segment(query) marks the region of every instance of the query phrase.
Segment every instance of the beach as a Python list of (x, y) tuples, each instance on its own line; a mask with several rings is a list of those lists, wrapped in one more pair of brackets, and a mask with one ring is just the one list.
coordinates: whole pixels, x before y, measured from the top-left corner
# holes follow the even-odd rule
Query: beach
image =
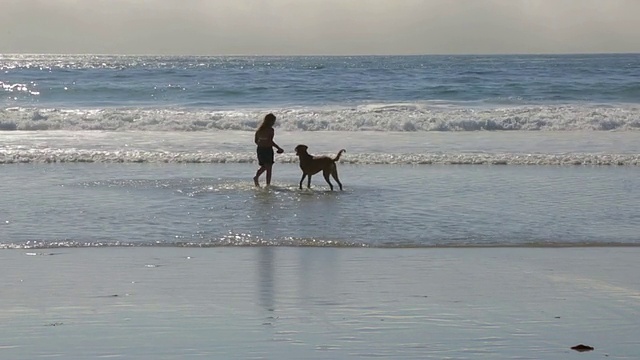
[[(640, 185), (638, 54), (390, 56), (189, 56), (1, 54), (0, 60), (0, 205), (0, 359), (373, 359), (639, 359), (640, 271)], [(275, 155), (272, 187), (255, 187), (252, 179), (258, 169), (253, 133), (267, 112), (276, 115), (275, 140), (286, 152)], [(314, 175), (310, 188), (300, 188), (301, 171), (294, 147), (307, 144), (310, 154), (332, 156), (346, 148), (336, 166), (345, 191), (331, 191), (321, 175)], [(580, 353), (571, 348), (582, 344), (594, 349)]]
[(9, 359), (65, 358), (185, 359), (206, 358), (273, 359), (348, 359), (371, 358), (416, 359), (567, 359), (578, 355), (571, 347), (582, 343), (595, 349), (580, 356), (584, 358), (636, 359), (639, 355), (640, 281), (637, 276), (639, 247), (366, 249), (297, 247), (221, 247), (217, 248), (109, 247), (104, 248), (22, 249), (0, 251), (2, 302), (0, 310), (0, 358)]

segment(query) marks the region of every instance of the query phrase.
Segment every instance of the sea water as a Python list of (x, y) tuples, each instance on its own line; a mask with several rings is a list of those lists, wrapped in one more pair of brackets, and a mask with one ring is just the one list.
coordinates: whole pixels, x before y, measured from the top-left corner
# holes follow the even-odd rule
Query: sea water
[[(0, 248), (76, 246), (328, 246), (363, 247), (640, 245), (640, 149), (638, 145), (640, 124), (640, 54), (582, 55), (325, 57), (186, 57), (79, 55), (0, 55)], [(257, 168), (252, 132), (268, 111), (277, 115), (275, 140), (287, 151), (276, 157), (273, 187), (256, 189), (251, 179)], [(313, 176), (311, 189), (299, 189), (301, 174), (292, 148), (305, 143), (313, 155), (333, 155), (345, 148), (337, 168), (345, 191), (331, 191), (320, 174)]]

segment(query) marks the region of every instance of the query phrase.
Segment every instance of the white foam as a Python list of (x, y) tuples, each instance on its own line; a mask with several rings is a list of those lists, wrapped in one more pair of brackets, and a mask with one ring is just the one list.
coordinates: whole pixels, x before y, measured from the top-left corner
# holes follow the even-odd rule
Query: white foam
[[(335, 156), (340, 148), (348, 149), (341, 159), (341, 163), (358, 164), (494, 164), (517, 165), (638, 165), (637, 131), (608, 131), (604, 132), (584, 131), (560, 132), (553, 131), (473, 132), (353, 132), (345, 131), (319, 132), (277, 131), (277, 141), (285, 149), (285, 153), (276, 155), (276, 163), (298, 163), (293, 151), (296, 144), (307, 144), (311, 154)], [(0, 163), (76, 163), (87, 162), (110, 163), (255, 163), (255, 154), (252, 131), (202, 131), (198, 132), (140, 131), (12, 131), (0, 133)]]
[[(450, 165), (605, 165), (636, 166), (640, 165), (640, 154), (592, 154), (586, 153), (562, 154), (483, 153), (398, 153), (351, 153), (341, 159), (340, 163), (350, 164), (409, 165), (429, 165), (433, 164)], [(178, 152), (134, 150), (128, 151), (115, 151), (70, 149), (0, 149), (0, 164), (25, 163), (255, 163), (255, 156), (254, 152)], [(283, 154), (275, 160), (279, 163), (298, 163), (297, 157), (292, 154)]]
[[(519, 130), (524, 131), (636, 130), (640, 129), (640, 105), (603, 106), (591, 105), (550, 105), (507, 107), (468, 107), (422, 103), (409, 104), (374, 104), (351, 107), (291, 108), (272, 109), (278, 116), (278, 128), (289, 131), (384, 131), (388, 132), (467, 131), (487, 130), (492, 131)], [(0, 110), (0, 130), (71, 130), (206, 131), (232, 130), (253, 131), (264, 114), (263, 109), (225, 110), (226, 111), (157, 108), (151, 109), (142, 108), (90, 109), (5, 108)]]
[(0, 81), (0, 90), (11, 93), (16, 92), (20, 92), (27, 93), (33, 95), (38, 95), (41, 94), (37, 91), (31, 90), (27, 84), (23, 84), (19, 83), (11, 84)]

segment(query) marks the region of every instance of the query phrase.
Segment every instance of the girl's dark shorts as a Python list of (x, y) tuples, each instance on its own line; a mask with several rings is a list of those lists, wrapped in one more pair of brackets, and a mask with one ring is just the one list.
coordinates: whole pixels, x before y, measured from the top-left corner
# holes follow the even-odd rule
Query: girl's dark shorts
[(269, 165), (274, 163), (274, 152), (272, 147), (257, 147), (257, 154), (258, 162), (260, 166)]

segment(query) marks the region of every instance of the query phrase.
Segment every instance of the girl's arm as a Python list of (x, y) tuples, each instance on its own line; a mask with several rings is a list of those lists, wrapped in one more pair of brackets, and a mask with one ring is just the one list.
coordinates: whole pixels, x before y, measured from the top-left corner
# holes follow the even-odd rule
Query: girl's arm
[(271, 140), (272, 144), (272, 146), (276, 148), (279, 151), (283, 152), (284, 150), (278, 145), (273, 140), (275, 133), (275, 132), (272, 128), (270, 135)]

